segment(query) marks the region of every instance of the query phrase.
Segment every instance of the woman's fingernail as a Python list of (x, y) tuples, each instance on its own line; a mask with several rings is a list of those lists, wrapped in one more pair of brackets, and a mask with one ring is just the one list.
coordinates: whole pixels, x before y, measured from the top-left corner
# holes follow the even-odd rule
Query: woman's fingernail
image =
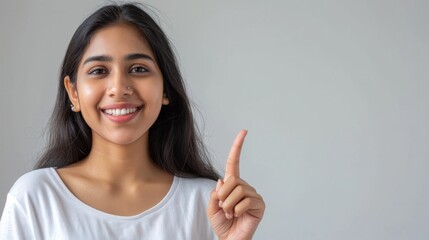
[(219, 201), (219, 206), (221, 209), (223, 205), (223, 201)]
[(229, 213), (225, 213), (225, 215), (227, 219), (230, 219), (234, 216), (232, 214), (228, 212)]

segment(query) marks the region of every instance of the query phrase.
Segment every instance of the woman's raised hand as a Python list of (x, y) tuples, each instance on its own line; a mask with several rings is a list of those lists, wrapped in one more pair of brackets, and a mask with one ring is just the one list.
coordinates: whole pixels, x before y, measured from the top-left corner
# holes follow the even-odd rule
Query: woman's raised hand
[(226, 163), (226, 167), (224, 179), (218, 181), (216, 188), (212, 191), (207, 212), (208, 216), (214, 231), (220, 240), (246, 240), (251, 239), (255, 231), (263, 216), (265, 208), (265, 204), (262, 197), (256, 191), (253, 187), (240, 178), (239, 164), (241, 151), (247, 131), (241, 130), (234, 141)]

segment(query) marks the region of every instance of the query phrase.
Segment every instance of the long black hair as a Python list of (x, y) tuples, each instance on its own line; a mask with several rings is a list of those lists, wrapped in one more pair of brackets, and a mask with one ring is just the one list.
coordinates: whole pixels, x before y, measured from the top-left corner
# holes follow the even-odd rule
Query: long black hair
[(78, 28), (71, 39), (63, 61), (59, 78), (58, 93), (53, 113), (50, 120), (47, 148), (36, 164), (34, 168), (57, 167), (63, 167), (80, 161), (90, 154), (92, 143), (92, 135), (91, 130), (82, 117), (81, 113), (76, 113), (70, 110), (70, 101), (63, 84), (64, 77), (69, 76), (72, 83), (76, 82), (78, 67), (82, 57), (92, 37), (97, 30), (115, 24), (125, 24), (133, 26), (146, 38), (156, 59), (158, 65), (162, 73), (164, 84), (164, 90), (170, 102), (169, 106), (164, 104), (159, 115), (153, 126), (149, 130), (149, 153), (152, 161), (163, 169), (176, 176), (189, 177), (202, 177), (217, 180), (219, 176), (208, 160), (207, 154), (196, 127), (182, 77), (168, 39), (156, 22), (140, 7), (136, 4), (126, 3), (128, 4), (113, 4), (102, 7), (87, 18)]

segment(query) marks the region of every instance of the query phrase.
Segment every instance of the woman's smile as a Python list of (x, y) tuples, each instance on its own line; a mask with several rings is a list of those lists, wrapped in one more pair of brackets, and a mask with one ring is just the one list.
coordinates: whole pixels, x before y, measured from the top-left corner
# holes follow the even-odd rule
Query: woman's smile
[(143, 108), (144, 107), (143, 105), (129, 104), (112, 104), (114, 105), (109, 105), (101, 108), (102, 113), (110, 120), (117, 123), (124, 123), (130, 121), (136, 117)]

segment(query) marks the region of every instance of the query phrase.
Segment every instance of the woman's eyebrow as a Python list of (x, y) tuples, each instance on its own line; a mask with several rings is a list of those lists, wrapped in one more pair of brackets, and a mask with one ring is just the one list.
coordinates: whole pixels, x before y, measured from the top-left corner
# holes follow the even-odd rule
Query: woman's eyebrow
[(93, 56), (86, 59), (83, 64), (84, 65), (89, 62), (94, 61), (110, 62), (114, 60), (113, 59), (111, 56), (103, 55), (99, 55), (97, 56)]
[(153, 58), (150, 56), (146, 54), (140, 53), (135, 53), (131, 54), (128, 54), (125, 58), (126, 60), (130, 60), (141, 59), (141, 58), (153, 61), (154, 62), (155, 62)]

